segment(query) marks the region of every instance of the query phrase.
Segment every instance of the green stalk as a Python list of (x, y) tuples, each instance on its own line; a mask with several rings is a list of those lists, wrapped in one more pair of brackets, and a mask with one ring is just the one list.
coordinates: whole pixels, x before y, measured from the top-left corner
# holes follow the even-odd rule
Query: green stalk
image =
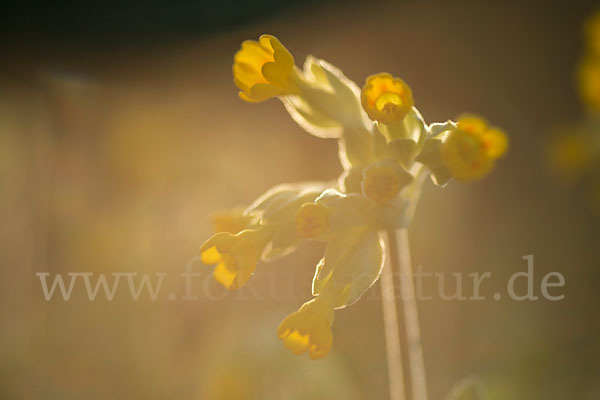
[(400, 272), (401, 284), (401, 297), (403, 302), (407, 344), (408, 359), (410, 369), (412, 396), (412, 400), (427, 400), (426, 376), (418, 315), (418, 311), (414, 286), (408, 235), (407, 229), (400, 229), (398, 232), (389, 230), (388, 233), (389, 251), (392, 262), (392, 267)]
[[(380, 284), (382, 299), (382, 306), (388, 370), (388, 377), (390, 397), (391, 400), (406, 400), (405, 392), (401, 352), (400, 334), (393, 279), (393, 271), (398, 258), (393, 256), (389, 250), (388, 255), (390, 262), (386, 261), (381, 274), (380, 280)], [(395, 248), (397, 245), (388, 231), (388, 248)]]

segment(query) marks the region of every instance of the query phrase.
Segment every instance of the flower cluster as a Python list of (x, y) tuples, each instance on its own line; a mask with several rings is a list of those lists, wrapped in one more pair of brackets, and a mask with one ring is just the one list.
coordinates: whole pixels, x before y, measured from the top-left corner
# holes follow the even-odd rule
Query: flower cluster
[(549, 146), (549, 160), (557, 177), (568, 183), (584, 182), (583, 188), (588, 192), (593, 207), (600, 213), (600, 11), (587, 20), (584, 26), (584, 53), (577, 71), (577, 80), (580, 97), (586, 109), (584, 116), (579, 121), (557, 130), (556, 134)]
[(481, 179), (491, 171), (497, 159), (505, 153), (508, 143), (504, 133), (477, 116), (466, 115), (455, 121), (427, 124), (415, 107), (411, 89), (404, 81), (384, 72), (368, 77), (362, 90), (337, 68), (322, 60), (308, 56), (302, 70), (295, 66), (293, 57), (277, 38), (263, 34), (258, 41), (245, 41), (234, 57), (233, 74), (240, 98), (248, 102), (259, 102), (278, 97), (292, 118), (310, 134), (323, 138), (332, 138), (338, 140), (340, 161), (345, 171), (335, 182), (282, 185), (270, 190), (249, 207), (219, 214), (214, 221), (217, 233), (201, 246), (202, 262), (215, 266), (213, 274), (216, 280), (228, 289), (238, 289), (249, 280), (259, 260), (267, 261), (286, 254), (308, 239), (326, 243), (325, 254), (317, 265), (312, 285), (313, 298), (284, 320), (276, 333), (293, 354), (307, 353), (311, 359), (321, 358), (329, 352), (333, 344), (332, 326), (335, 310), (353, 304), (379, 277), (384, 261), (384, 245), (379, 232), (408, 227), (420, 195), (422, 184), (429, 176), (436, 185), (443, 186), (452, 178), (462, 181)]

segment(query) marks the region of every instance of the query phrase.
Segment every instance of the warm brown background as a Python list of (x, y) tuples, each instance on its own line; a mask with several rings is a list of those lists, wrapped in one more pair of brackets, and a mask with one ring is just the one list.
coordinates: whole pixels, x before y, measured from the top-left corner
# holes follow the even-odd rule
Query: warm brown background
[[(465, 185), (453, 182), (444, 190), (428, 185), (411, 230), (414, 263), (431, 272), (493, 272), (493, 277), (482, 294), (504, 293), (508, 276), (525, 268), (524, 255), (534, 254), (537, 292), (543, 274), (557, 270), (566, 276), (565, 300), (457, 302), (430, 301), (419, 303), (431, 399), (441, 399), (456, 382), (472, 374), (485, 381), (490, 399), (598, 399), (600, 395), (599, 241), (600, 222), (581, 195), (556, 185), (543, 163), (543, 148), (550, 129), (581, 114), (571, 75), (581, 51), (581, 22), (594, 6), (583, 2), (427, 2), (295, 4), (259, 18), (208, 33), (188, 34), (163, 40), (33, 40), (13, 34), (3, 49), (0, 71), (0, 258), (0, 397), (8, 399), (386, 399), (387, 381), (380, 305), (376, 289), (354, 307), (336, 313), (334, 350), (325, 361), (313, 362), (288, 354), (274, 334), (280, 320), (309, 297), (310, 275), (323, 249), (317, 245), (305, 245), (298, 253), (264, 266), (250, 288), (264, 297), (256, 299), (249, 290), (222, 300), (168, 301), (167, 293), (185, 294), (181, 272), (211, 231), (210, 214), (215, 210), (248, 203), (271, 186), (283, 182), (335, 178), (340, 172), (334, 143), (309, 136), (293, 123), (277, 100), (253, 106), (238, 100), (231, 76), (231, 60), (241, 41), (266, 32), (276, 34), (294, 54), (299, 65), (309, 52), (336, 65), (360, 85), (369, 74), (386, 70), (408, 81), (426, 121), (443, 121), (467, 110), (483, 114), (510, 134), (512, 148), (495, 172), (483, 182)], [(36, 272), (129, 272), (169, 272), (158, 300), (133, 302), (122, 286), (113, 301), (88, 301), (82, 286), (76, 287), (71, 301), (44, 300)], [(273, 281), (284, 291), (291, 279), (291, 298), (273, 299)], [(211, 282), (210, 293), (221, 294), (219, 286)], [(203, 287), (200, 278), (194, 285), (197, 295)], [(211, 269), (194, 266), (206, 276)]]

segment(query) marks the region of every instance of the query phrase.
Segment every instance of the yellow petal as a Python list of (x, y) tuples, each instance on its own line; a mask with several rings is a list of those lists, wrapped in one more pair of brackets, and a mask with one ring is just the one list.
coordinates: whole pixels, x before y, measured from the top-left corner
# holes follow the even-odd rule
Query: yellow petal
[(242, 100), (250, 102), (260, 102), (275, 96), (290, 94), (295, 91), (294, 85), (291, 78), (294, 67), (293, 57), (285, 47), (274, 37), (270, 35), (262, 35), (258, 41), (244, 41), (240, 49), (234, 56), (234, 63), (232, 68), (235, 84), (240, 89), (239, 96)]
[(471, 133), (481, 133), (486, 130), (488, 125), (486, 120), (476, 115), (470, 114), (464, 114), (458, 118), (457, 125), (460, 130), (465, 131)]
[(222, 258), (222, 256), (218, 251), (215, 246), (209, 248), (201, 253), (201, 259), (204, 264), (212, 265), (221, 262)]
[(281, 91), (280, 88), (270, 84), (264, 83), (257, 83), (252, 86), (250, 92), (247, 97), (251, 98), (253, 102), (259, 102), (264, 101), (272, 97), (279, 95)]
[(333, 340), (333, 336), (330, 327), (333, 320), (333, 311), (329, 302), (318, 297), (302, 305), (300, 310), (289, 315), (280, 325), (277, 332), (278, 336), (283, 342), (284, 346), (295, 355), (299, 355), (309, 350), (309, 357), (312, 359), (318, 359), (324, 357), (331, 349)]
[(407, 84), (399, 78), (395, 78), (391, 75), (387, 73), (380, 73), (367, 78), (366, 82), (361, 92), (361, 102), (364, 109), (371, 120), (377, 121), (386, 124), (402, 121), (412, 108), (414, 104), (411, 90)]
[(295, 355), (300, 355), (304, 353), (308, 349), (309, 345), (309, 334), (302, 334), (297, 331), (292, 331), (284, 340), (284, 346), (288, 349)]
[(291, 69), (294, 65), (295, 61), (293, 55), (289, 51), (276, 37), (269, 35), (262, 35), (270, 38), (270, 44), (272, 48), (274, 53), (273, 57), (275, 62), (281, 66), (286, 69)]
[(231, 259), (229, 262), (222, 262), (217, 265), (213, 271), (213, 276), (216, 281), (220, 283), (229, 290), (238, 289), (234, 285), (238, 271), (235, 264)]
[(309, 337), (310, 346), (309, 349), (309, 357), (314, 360), (322, 358), (327, 355), (330, 351), (332, 347), (333, 341), (333, 335), (330, 327), (326, 325), (317, 325)]
[(489, 173), (492, 169), (494, 164), (493, 160), (487, 153), (481, 134), (459, 129), (455, 129), (448, 137), (442, 148), (442, 158), (454, 177), (464, 181), (480, 179)]
[(503, 131), (499, 129), (494, 128), (484, 131), (483, 136), (484, 145), (486, 149), (488, 156), (494, 159), (498, 158), (504, 155), (508, 148), (508, 137)]

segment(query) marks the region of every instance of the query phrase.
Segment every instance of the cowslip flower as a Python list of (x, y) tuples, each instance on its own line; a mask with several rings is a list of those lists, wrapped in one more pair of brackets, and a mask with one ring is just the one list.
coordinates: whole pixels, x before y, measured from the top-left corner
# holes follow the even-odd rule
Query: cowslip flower
[(385, 204), (389, 203), (397, 197), (402, 187), (411, 182), (413, 178), (411, 174), (404, 170), (400, 165), (393, 163), (388, 163), (388, 165), (382, 163), (378, 163), (371, 166), (363, 172), (363, 191), (364, 195), (378, 203)]
[(250, 102), (259, 102), (264, 101), (272, 97), (295, 92), (294, 83), (294, 59), (290, 52), (284, 47), (278, 39), (270, 35), (262, 35), (257, 42), (248, 40), (242, 43), (242, 47), (234, 56), (233, 74), (235, 83), (240, 90), (239, 95), (241, 99)]
[(286, 254), (294, 248), (301, 238), (296, 234), (294, 218), (301, 205), (317, 197), (325, 187), (321, 184), (313, 183), (291, 185), (281, 185), (272, 189), (247, 208), (236, 208), (230, 211), (216, 213), (212, 220), (216, 233), (200, 247), (202, 262), (208, 265), (215, 265), (213, 272), (214, 278), (226, 288), (230, 290), (238, 289), (246, 283), (253, 273), (259, 260), (271, 260)]
[(334, 311), (352, 305), (378, 280), (383, 266), (386, 249), (380, 233), (406, 227), (410, 224), (426, 178), (430, 177), (435, 184), (442, 186), (454, 177), (460, 180), (478, 179), (489, 173), (495, 161), (506, 152), (508, 141), (501, 129), (489, 127), (483, 119), (472, 116), (442, 123), (427, 124), (415, 106), (411, 89), (405, 82), (386, 73), (371, 75), (361, 89), (335, 66), (309, 55), (301, 71), (294, 66), (294, 58), (277, 38), (264, 34), (257, 42), (245, 41), (234, 59), (233, 75), (243, 100), (255, 102), (277, 97), (293, 120), (313, 136), (338, 140), (340, 161), (344, 170), (337, 181), (284, 185), (270, 190), (252, 205), (220, 217), (221, 226), (217, 233), (201, 246), (202, 259), (208, 264), (215, 264), (214, 277), (229, 290), (238, 289), (250, 278), (258, 262), (271, 260), (295, 250), (302, 241), (313, 240), (326, 244), (325, 253), (316, 266), (312, 286), (313, 297), (283, 320), (276, 333), (286, 348), (296, 355), (307, 353), (312, 360), (327, 356), (332, 347)]
[(508, 141), (504, 132), (497, 128), (489, 127), (486, 121), (476, 116), (467, 116), (459, 119), (456, 128), (449, 132), (448, 137), (441, 150), (443, 160), (453, 176), (460, 180), (465, 181), (479, 179), (488, 174), (494, 166), (495, 160), (504, 155), (508, 147)]
[(333, 309), (331, 305), (327, 303), (324, 297), (319, 297), (306, 303), (296, 312), (288, 316), (280, 325), (277, 331), (279, 337), (284, 343), (285, 347), (289, 349), (293, 354), (298, 355), (302, 354), (308, 350), (311, 359), (318, 359), (324, 357), (331, 349), (333, 342), (333, 335), (331, 330), (331, 326), (333, 322)]
[(385, 124), (390, 124), (401, 121), (410, 111), (414, 104), (411, 89), (399, 78), (395, 78), (387, 73), (381, 73), (367, 78), (365, 85), (361, 93), (361, 101), (362, 105), (370, 119), (381, 122)]
[(237, 289), (246, 283), (252, 274), (269, 239), (269, 233), (265, 229), (258, 228), (245, 230), (235, 234), (227, 232), (220, 232), (216, 234), (203, 245), (200, 250), (202, 254), (202, 261), (207, 264), (216, 264), (213, 274), (216, 280), (228, 289)]

